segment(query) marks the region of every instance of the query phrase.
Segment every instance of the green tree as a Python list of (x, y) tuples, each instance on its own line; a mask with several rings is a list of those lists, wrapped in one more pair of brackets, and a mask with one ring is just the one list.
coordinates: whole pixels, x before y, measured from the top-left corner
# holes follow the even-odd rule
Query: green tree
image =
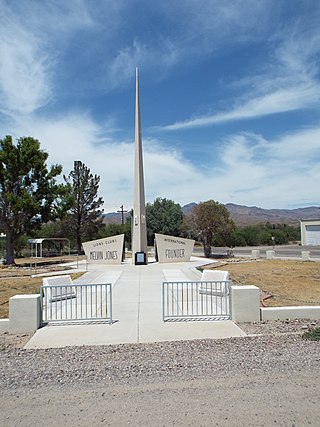
[(147, 234), (148, 244), (153, 244), (154, 238), (154, 234), (157, 233), (175, 236), (180, 236), (182, 228), (183, 220), (183, 213), (180, 205), (171, 200), (164, 198), (159, 198), (155, 199), (154, 203), (148, 203), (146, 206), (147, 230)]
[(233, 246), (234, 242), (234, 236), (235, 226), (229, 215), (229, 212), (225, 206), (213, 200), (211, 200), (200, 203), (193, 208), (191, 215), (192, 222), (198, 238), (202, 241), (205, 257), (211, 257), (211, 245), (213, 244), (214, 238), (222, 242), (227, 246)]
[(128, 218), (124, 224), (112, 224), (104, 225), (99, 231), (97, 238), (111, 237), (112, 236), (123, 234), (125, 235), (125, 240), (126, 244), (130, 246), (131, 244), (131, 222), (129, 218)]
[(65, 221), (66, 221), (70, 231), (76, 238), (77, 251), (79, 255), (82, 253), (82, 240), (87, 239), (89, 240), (98, 233), (100, 227), (103, 227), (101, 215), (103, 211), (99, 208), (104, 204), (102, 197), (98, 197), (98, 193), (100, 178), (98, 175), (93, 175), (85, 164), (80, 161), (74, 161), (74, 169), (70, 172), (68, 176), (64, 176), (66, 183), (71, 187), (72, 201), (72, 206)]
[[(236, 239), (235, 244), (238, 246), (243, 246), (247, 245), (249, 246), (264, 245), (283, 244), (287, 244), (291, 241), (295, 242), (300, 240), (300, 227), (292, 226), (285, 224), (272, 224), (269, 222), (264, 223), (260, 223), (252, 225), (240, 227), (236, 227), (236, 234), (235, 232)], [(272, 237), (276, 238), (273, 242)]]
[(250, 246), (254, 246), (259, 245), (258, 234), (258, 233), (260, 229), (259, 225), (251, 225), (243, 228), (243, 235), (246, 241), (246, 244)]
[(247, 244), (247, 243), (243, 234), (243, 230), (240, 228), (236, 228), (235, 233), (235, 246), (246, 246)]
[(264, 228), (263, 228), (258, 232), (257, 237), (258, 241), (260, 245), (272, 245), (272, 233)]
[(5, 230), (6, 238), (6, 264), (14, 264), (15, 241), (21, 236), (30, 232), (44, 222), (55, 219), (63, 215), (68, 206), (68, 200), (66, 196), (66, 187), (56, 182), (56, 177), (62, 173), (62, 165), (53, 165), (48, 171), (46, 163), (48, 156), (46, 152), (40, 149), (40, 142), (32, 137), (22, 137), (14, 144), (11, 136), (6, 136), (0, 143), (0, 226)]
[(62, 238), (66, 237), (66, 235), (63, 231), (62, 225), (64, 221), (51, 221), (49, 222), (41, 225), (41, 227), (34, 232), (32, 233), (32, 237), (35, 238)]

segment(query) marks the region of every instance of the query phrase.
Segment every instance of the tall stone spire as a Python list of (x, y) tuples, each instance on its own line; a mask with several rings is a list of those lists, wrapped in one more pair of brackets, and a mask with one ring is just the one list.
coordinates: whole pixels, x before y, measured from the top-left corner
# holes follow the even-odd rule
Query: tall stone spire
[(135, 154), (134, 177), (134, 201), (132, 233), (132, 251), (133, 263), (138, 264), (147, 264), (147, 235), (146, 222), (145, 201), (144, 178), (143, 164), (142, 145), (142, 135), (141, 130), (140, 109), (139, 86), (138, 68), (136, 68), (136, 93), (135, 116)]

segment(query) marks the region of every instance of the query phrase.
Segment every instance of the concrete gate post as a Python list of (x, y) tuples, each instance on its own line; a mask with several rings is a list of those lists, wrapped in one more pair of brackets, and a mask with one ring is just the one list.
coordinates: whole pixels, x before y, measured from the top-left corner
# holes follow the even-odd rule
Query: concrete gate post
[(230, 293), (230, 304), (231, 320), (238, 322), (255, 322), (260, 321), (260, 292), (259, 288), (255, 286), (248, 285), (246, 286), (231, 286)]
[(40, 295), (35, 293), (34, 295), (15, 295), (9, 299), (9, 333), (30, 333), (36, 331), (40, 326), (41, 322), (41, 318)]

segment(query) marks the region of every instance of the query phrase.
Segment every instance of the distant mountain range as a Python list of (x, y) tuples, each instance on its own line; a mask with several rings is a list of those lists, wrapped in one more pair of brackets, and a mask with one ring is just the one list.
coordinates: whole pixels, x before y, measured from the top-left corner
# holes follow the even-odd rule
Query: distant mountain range
[[(254, 206), (250, 207), (229, 203), (225, 205), (229, 212), (231, 217), (237, 225), (241, 226), (267, 222), (274, 223), (284, 223), (292, 225), (299, 225), (299, 220), (306, 219), (320, 219), (320, 207), (313, 206), (309, 207), (293, 209), (264, 209)], [(116, 212), (112, 212), (103, 215), (104, 222), (109, 225), (110, 223), (121, 224), (121, 214)], [(190, 214), (196, 203), (190, 203), (182, 207), (182, 211), (186, 215)], [(127, 213), (124, 216), (125, 220), (131, 214)]]
[(299, 225), (299, 221), (305, 219), (320, 219), (320, 207), (313, 206), (309, 207), (293, 209), (264, 209), (253, 206), (251, 207), (243, 206), (229, 203), (225, 205), (229, 211), (231, 217), (237, 225), (247, 225), (264, 222), (277, 223), (284, 223), (292, 225)]

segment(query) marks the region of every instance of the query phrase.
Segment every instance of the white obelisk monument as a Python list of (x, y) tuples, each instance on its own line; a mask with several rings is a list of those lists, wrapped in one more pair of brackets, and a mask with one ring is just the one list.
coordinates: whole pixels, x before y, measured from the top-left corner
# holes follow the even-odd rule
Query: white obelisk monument
[(143, 164), (142, 145), (142, 136), (141, 129), (140, 110), (139, 87), (138, 67), (136, 69), (136, 93), (135, 116), (135, 154), (134, 177), (134, 200), (132, 234), (132, 253), (133, 263), (137, 265), (146, 264), (148, 263), (147, 254), (147, 233), (146, 222), (145, 201), (144, 178)]

